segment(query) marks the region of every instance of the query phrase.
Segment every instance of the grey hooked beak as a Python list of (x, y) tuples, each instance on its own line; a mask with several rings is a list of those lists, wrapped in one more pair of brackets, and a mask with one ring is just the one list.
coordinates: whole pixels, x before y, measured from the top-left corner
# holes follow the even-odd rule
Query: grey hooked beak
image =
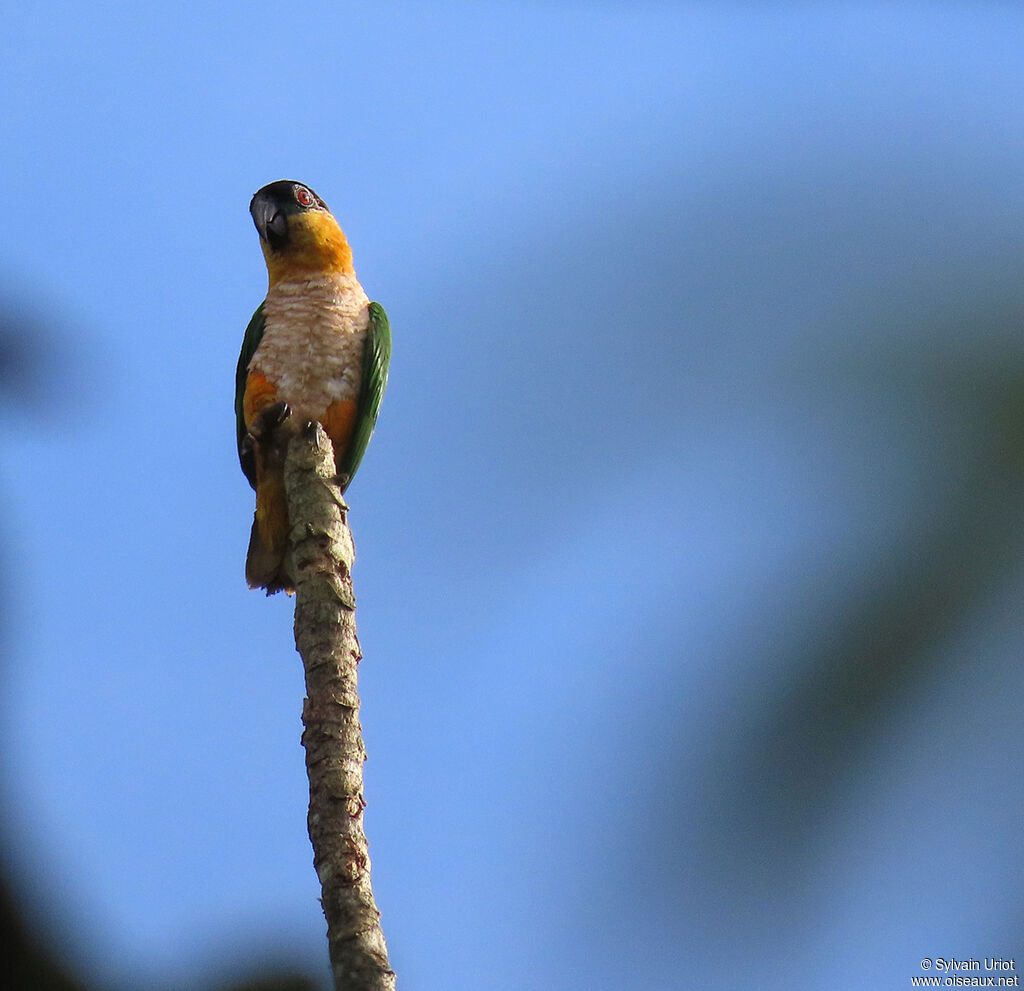
[(253, 198), (250, 205), (250, 212), (260, 237), (264, 241), (272, 248), (279, 248), (287, 241), (288, 226), (287, 217), (277, 206), (273, 200), (266, 196), (258, 193)]

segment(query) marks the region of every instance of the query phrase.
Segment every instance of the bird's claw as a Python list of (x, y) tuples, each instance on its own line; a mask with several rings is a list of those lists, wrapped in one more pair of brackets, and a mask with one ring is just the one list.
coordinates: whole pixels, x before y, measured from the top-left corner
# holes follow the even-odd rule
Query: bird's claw
[(250, 435), (257, 440), (261, 440), (276, 431), (291, 415), (291, 408), (287, 402), (281, 401), (267, 407), (256, 416), (250, 428)]

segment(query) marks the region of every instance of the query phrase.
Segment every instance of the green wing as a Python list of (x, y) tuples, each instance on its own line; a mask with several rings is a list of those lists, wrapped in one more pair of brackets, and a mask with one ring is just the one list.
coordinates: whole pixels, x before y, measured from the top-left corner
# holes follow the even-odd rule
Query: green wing
[(384, 310), (376, 301), (369, 304), (369, 324), (363, 352), (362, 371), (360, 391), (351, 441), (337, 466), (343, 492), (355, 475), (371, 438), (387, 383), (391, 349), (391, 336), (389, 322)]
[(244, 420), (243, 401), (248, 373), (248, 366), (263, 337), (265, 326), (264, 306), (262, 302), (253, 315), (246, 329), (236, 371), (235, 402), (237, 441), (240, 464), (243, 471), (253, 488), (256, 484), (256, 477), (254, 455), (251, 447), (245, 443), (247, 432)]

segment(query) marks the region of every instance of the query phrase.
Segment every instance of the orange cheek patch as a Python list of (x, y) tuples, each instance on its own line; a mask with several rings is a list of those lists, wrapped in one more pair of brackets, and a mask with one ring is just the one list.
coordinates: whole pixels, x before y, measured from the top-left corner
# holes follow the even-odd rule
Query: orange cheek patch
[(265, 409), (274, 404), (277, 393), (276, 387), (261, 374), (257, 372), (250, 372), (247, 379), (243, 400), (243, 412), (245, 424), (248, 428), (257, 416)]
[(345, 236), (332, 215), (322, 211), (311, 211), (293, 217), (289, 224), (289, 243), (282, 251), (274, 252), (262, 243), (264, 256), (267, 263), (270, 285), (310, 273), (337, 272), (353, 275), (352, 252)]
[(357, 405), (356, 400), (342, 400), (332, 404), (328, 408), (321, 419), (324, 428), (331, 440), (334, 447), (335, 459), (336, 463), (341, 459), (350, 441), (353, 430)]

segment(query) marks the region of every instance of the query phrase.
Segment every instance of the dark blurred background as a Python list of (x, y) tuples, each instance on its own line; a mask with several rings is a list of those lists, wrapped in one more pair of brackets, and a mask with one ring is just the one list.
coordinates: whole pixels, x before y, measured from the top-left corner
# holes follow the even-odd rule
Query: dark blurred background
[(922, 958), (1020, 957), (1024, 551), (1023, 12), (1013, 4), (419, 3), (209, 6), (184, 18), (173, 6), (46, 4), (9, 12), (0, 48), (5, 237), (0, 244), (0, 533), (2, 540), (4, 926), (18, 937), (16, 988), (303, 990), (326, 986), (326, 944), (305, 825), (306, 783), (299, 740), (303, 674), (291, 640), (291, 602), (248, 593), (241, 575), (252, 500), (233, 451), (232, 376), (243, 329), (266, 284), (247, 199), (262, 183), (287, 176), (313, 184), (348, 231), (363, 286), (388, 309), (396, 342), (390, 386), (375, 440), (352, 489), (370, 841), (377, 898), (402, 988), (897, 988), (921, 973)]

